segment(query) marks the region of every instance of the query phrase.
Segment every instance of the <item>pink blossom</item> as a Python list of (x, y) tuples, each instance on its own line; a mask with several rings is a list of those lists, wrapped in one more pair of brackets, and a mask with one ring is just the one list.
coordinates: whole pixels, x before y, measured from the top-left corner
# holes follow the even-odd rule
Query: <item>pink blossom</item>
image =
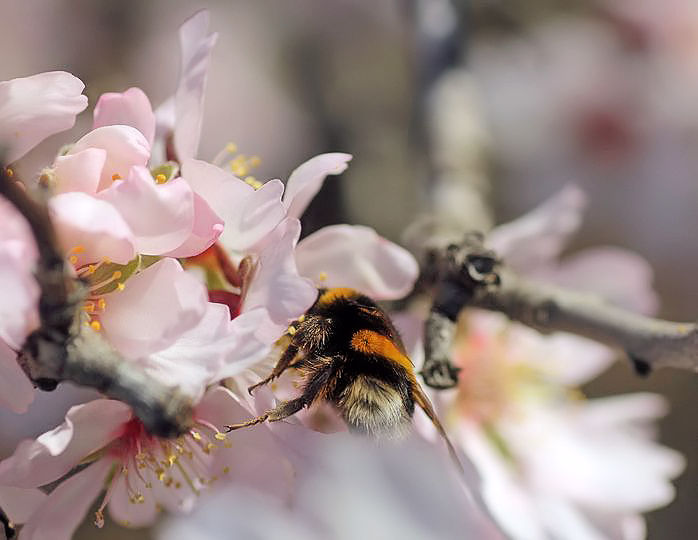
[(0, 145), (10, 149), (4, 159), (8, 162), (16, 161), (35, 146), (49, 136), (73, 127), (77, 115), (87, 106), (87, 97), (82, 95), (84, 85), (79, 79), (68, 73), (60, 71), (55, 71), (0, 82)]
[(107, 489), (94, 520), (99, 527), (103, 522), (103, 511), (107, 506), (113, 519), (124, 525), (138, 527), (152, 524), (160, 508), (175, 512), (189, 512), (202, 491), (225, 477), (242, 482), (257, 481), (252, 473), (262, 463), (267, 470), (268, 481), (279, 486), (283, 490), (289, 479), (285, 472), (284, 461), (265, 427), (244, 434), (225, 436), (215, 427), (222, 418), (243, 418), (249, 415), (228, 390), (218, 387), (208, 391), (194, 411), (194, 424), (189, 432), (173, 440), (159, 439), (148, 435), (126, 405), (117, 401), (101, 399), (71, 408), (63, 424), (35, 439), (20, 443), (12, 456), (0, 463), (0, 485), (21, 488), (41, 486), (59, 479), (80, 463), (90, 463), (87, 467), (64, 481), (47, 496), (26, 522), (22, 534), (25, 539), (37, 539), (49, 534), (57, 540), (70, 538), (101, 491)]
[[(470, 457), (482, 478), (482, 495), (494, 517), (508, 534), (518, 538), (614, 538), (628, 540), (644, 537), (644, 522), (639, 514), (668, 503), (674, 495), (669, 480), (680, 473), (684, 465), (681, 455), (652, 441), (650, 425), (665, 412), (665, 403), (658, 395), (634, 394), (585, 401), (577, 388), (606, 369), (615, 356), (607, 347), (563, 332), (546, 337), (499, 314), (471, 310), (462, 319), (454, 349), (454, 363), (461, 369), (457, 391), (433, 396), (442, 416), (446, 420), (453, 442)], [(615, 248), (588, 250), (568, 260), (557, 261), (557, 257), (581, 221), (584, 198), (582, 193), (570, 186), (518, 220), (493, 230), (487, 239), (508, 264), (532, 278), (556, 282), (595, 293), (612, 292), (614, 301), (628, 308), (651, 310), (656, 304), (647, 263), (635, 255)]]
[(155, 117), (149, 100), (144, 92), (139, 88), (129, 88), (123, 93), (112, 92), (101, 95), (95, 107), (93, 128), (111, 125), (126, 125), (131, 126), (139, 130), (152, 147), (155, 134)]

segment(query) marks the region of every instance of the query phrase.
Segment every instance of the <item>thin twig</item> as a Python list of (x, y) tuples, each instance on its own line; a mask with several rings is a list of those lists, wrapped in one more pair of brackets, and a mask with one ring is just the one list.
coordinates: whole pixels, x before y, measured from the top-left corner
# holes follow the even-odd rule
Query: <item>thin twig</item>
[(16, 207), (29, 223), (40, 253), (35, 276), (40, 289), (39, 309), (40, 327), (29, 335), (18, 355), (18, 362), (33, 382), (43, 390), (54, 390), (60, 381), (69, 381), (96, 389), (108, 396), (129, 404), (151, 434), (166, 437), (175, 436), (187, 430), (191, 419), (191, 402), (175, 389), (167, 386), (149, 376), (133, 363), (126, 361), (96, 332), (84, 325), (77, 323), (77, 315), (84, 296), (83, 285), (68, 273), (46, 205), (31, 198), (6, 168), (0, 166), (0, 194)]

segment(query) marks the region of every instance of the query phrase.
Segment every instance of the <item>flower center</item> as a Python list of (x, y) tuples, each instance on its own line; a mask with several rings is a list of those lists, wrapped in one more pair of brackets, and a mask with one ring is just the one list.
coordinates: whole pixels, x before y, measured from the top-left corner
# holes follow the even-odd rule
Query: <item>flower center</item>
[(78, 277), (82, 279), (88, 285), (88, 293), (82, 307), (81, 317), (84, 324), (96, 331), (101, 331), (101, 323), (99, 318), (106, 308), (107, 302), (104, 297), (104, 288), (112, 288), (117, 291), (124, 290), (123, 274), (121, 270), (112, 270), (108, 267), (113, 264), (107, 256), (98, 262), (86, 261), (83, 255), (85, 251), (84, 246), (78, 245), (69, 250), (67, 256), (69, 262), (73, 266)]
[[(193, 429), (175, 439), (163, 439), (149, 435), (140, 420), (134, 418), (125, 424), (122, 433), (108, 448), (107, 452), (115, 461), (113, 470), (107, 481), (107, 490), (100, 506), (95, 515), (95, 525), (101, 528), (104, 523), (103, 511), (113, 494), (115, 486), (121, 478), (124, 482), (130, 504), (144, 504), (155, 483), (159, 483), (163, 487), (177, 491), (186, 488), (198, 496), (202, 489), (216, 481), (219, 477), (210, 473), (213, 452), (221, 447), (230, 448), (230, 442), (226, 440), (226, 434), (222, 433), (212, 424), (202, 419), (195, 419)], [(222, 470), (222, 474), (228, 474), (229, 469), (226, 465)], [(184, 505), (184, 500), (180, 499), (180, 504)]]

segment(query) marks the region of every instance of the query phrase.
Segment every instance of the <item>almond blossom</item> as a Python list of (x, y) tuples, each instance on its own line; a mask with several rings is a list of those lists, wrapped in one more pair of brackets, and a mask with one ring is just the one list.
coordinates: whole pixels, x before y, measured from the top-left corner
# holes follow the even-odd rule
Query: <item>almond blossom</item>
[[(652, 423), (666, 412), (666, 404), (659, 395), (635, 394), (586, 400), (578, 387), (606, 369), (614, 359), (613, 353), (602, 345), (567, 334), (542, 335), (499, 314), (470, 310), (459, 320), (459, 331), (453, 351), (454, 364), (461, 368), (457, 390), (433, 396), (454, 442), (471, 458), (480, 475), (482, 495), (492, 515), (512, 538), (525, 539), (605, 538), (623, 540), (644, 539), (644, 522), (639, 514), (667, 504), (673, 497), (673, 487), (668, 482), (683, 470), (683, 459), (679, 454), (654, 442)], [(570, 186), (527, 215), (493, 230), (487, 239), (508, 264), (531, 277), (573, 286), (590, 292), (613, 293), (613, 301), (645, 313), (656, 308), (656, 298), (650, 287), (651, 275), (647, 263), (635, 255), (616, 248), (595, 248), (559, 262), (555, 260), (580, 222), (585, 200), (582, 192)], [(433, 437), (431, 426), (423, 425), (423, 431)]]
[[(61, 478), (80, 464), (88, 465), (59, 484), (48, 496), (28, 498), (24, 504), (15, 503), (13, 519), (23, 525), (21, 536), (26, 540), (44, 538), (69, 539), (95, 500), (103, 493), (93, 521), (99, 527), (103, 526), (105, 508), (115, 521), (125, 526), (140, 527), (153, 523), (161, 510), (180, 513), (189, 511), (206, 488), (227, 476), (241, 482), (248, 481), (262, 462), (270, 482), (277, 485), (278, 492), (288, 491), (288, 466), (266, 428), (228, 439), (216, 427), (216, 422), (225, 414), (243, 418), (249, 413), (228, 390), (216, 386), (208, 392), (194, 409), (193, 423), (190, 431), (175, 439), (162, 439), (149, 435), (127, 405), (113, 400), (101, 399), (71, 408), (64, 424), (34, 440), (21, 442), (12, 456), (0, 463), (0, 494), (22, 491), (29, 493), (33, 487), (45, 485)], [(218, 454), (225, 454), (222, 460), (213, 461)]]

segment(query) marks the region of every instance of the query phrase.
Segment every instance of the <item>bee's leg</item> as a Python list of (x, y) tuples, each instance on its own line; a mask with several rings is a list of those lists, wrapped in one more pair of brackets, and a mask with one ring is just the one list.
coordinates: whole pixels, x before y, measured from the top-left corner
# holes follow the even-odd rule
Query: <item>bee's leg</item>
[(297, 355), (299, 348), (292, 342), (285, 351), (270, 374), (266, 377), (248, 388), (248, 393), (252, 394), (255, 389), (268, 383), (279, 376), (290, 366)]
[(230, 432), (241, 428), (248, 427), (267, 421), (273, 422), (282, 420), (294, 414), (303, 408), (307, 404), (305, 395), (292, 400), (282, 402), (273, 409), (270, 410), (255, 418), (243, 423), (225, 426), (226, 432)]

